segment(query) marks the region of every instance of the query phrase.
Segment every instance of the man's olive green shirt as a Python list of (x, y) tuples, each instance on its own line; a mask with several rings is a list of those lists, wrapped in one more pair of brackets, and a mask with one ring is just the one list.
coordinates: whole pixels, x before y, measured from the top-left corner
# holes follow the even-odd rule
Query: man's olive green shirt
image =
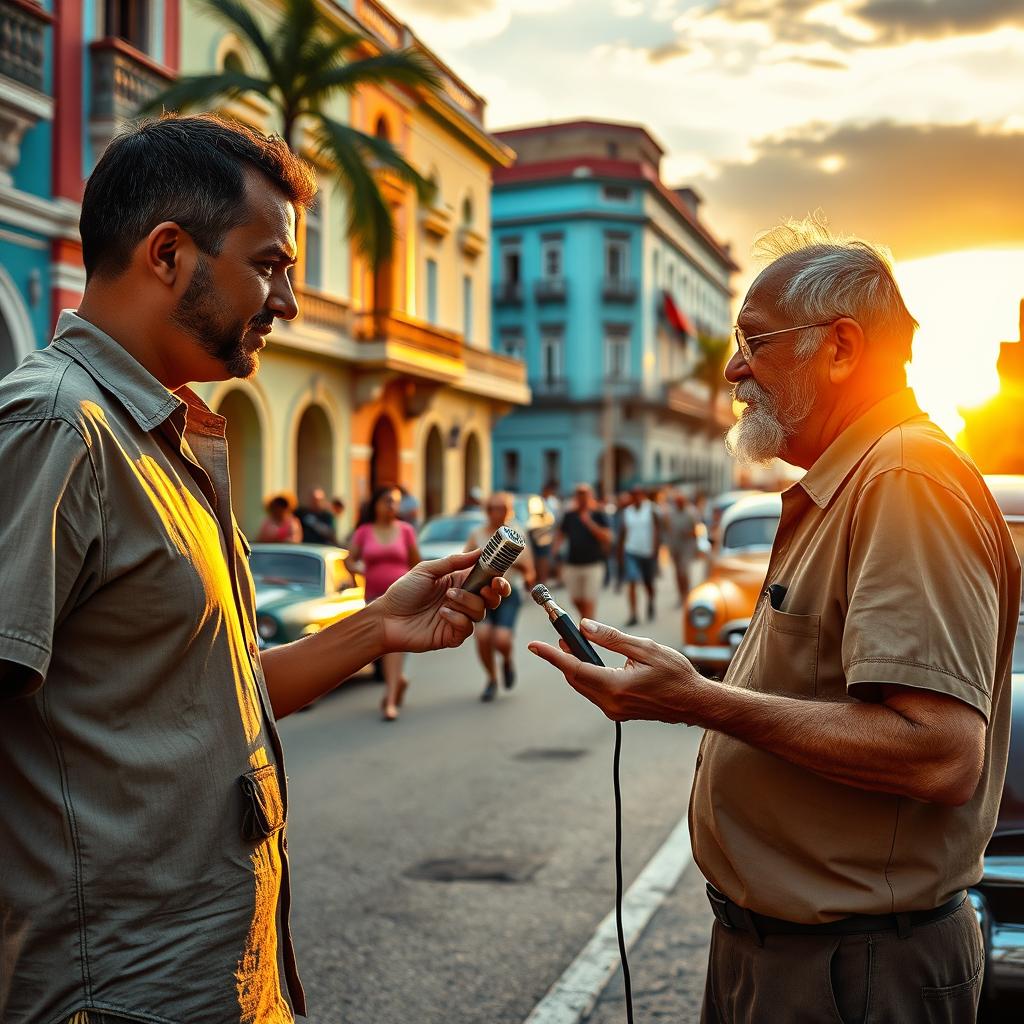
[(88, 1007), (158, 1024), (280, 1024), (294, 1019), (280, 981), (285, 978), (294, 1008), (304, 1011), (287, 924), (288, 887), (283, 762), (254, 632), (254, 603), (245, 542), (232, 517), (224, 421), (185, 388), (173, 395), (112, 339), (75, 314), (64, 312), (50, 347), (33, 354), (0, 384), (0, 659), (27, 668), (28, 687), (0, 701), (0, 1014), (3, 1024), (55, 1024)]
[(842, 702), (879, 700), (879, 684), (895, 684), (949, 695), (977, 709), (987, 722), (984, 769), (973, 797), (960, 808), (843, 785), (722, 733), (708, 732), (701, 746), (691, 799), (690, 820), (694, 857), (705, 876), (736, 903), (753, 911), (796, 922), (819, 923), (858, 913), (875, 914), (931, 909), (981, 878), (983, 852), (994, 828), (1005, 773), (1010, 722), (1011, 658), (1020, 605), (1021, 568), (1000, 510), (972, 463), (919, 409), (909, 389), (883, 399), (844, 431), (784, 496), (782, 514), (765, 581), (787, 588), (778, 610), (763, 592), (725, 680), (726, 684), (804, 701)]

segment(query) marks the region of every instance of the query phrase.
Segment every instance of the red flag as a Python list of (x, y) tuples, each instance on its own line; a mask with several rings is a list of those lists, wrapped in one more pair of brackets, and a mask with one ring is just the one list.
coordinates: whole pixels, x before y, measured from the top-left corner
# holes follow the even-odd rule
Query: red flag
[(669, 292), (663, 290), (664, 315), (669, 324), (684, 336), (695, 337), (697, 333), (692, 323), (682, 310), (677, 306)]

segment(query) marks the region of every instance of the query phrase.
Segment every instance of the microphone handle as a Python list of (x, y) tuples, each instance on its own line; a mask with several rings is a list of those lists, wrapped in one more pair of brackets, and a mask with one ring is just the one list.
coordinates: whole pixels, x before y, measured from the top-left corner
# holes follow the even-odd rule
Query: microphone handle
[(474, 565), (469, 575), (460, 588), (474, 594), (479, 594), (482, 589), (498, 574), (484, 567), (479, 559)]
[(553, 626), (568, 646), (572, 654), (579, 660), (600, 666), (604, 664), (597, 652), (579, 630), (568, 613), (563, 613), (552, 620)]

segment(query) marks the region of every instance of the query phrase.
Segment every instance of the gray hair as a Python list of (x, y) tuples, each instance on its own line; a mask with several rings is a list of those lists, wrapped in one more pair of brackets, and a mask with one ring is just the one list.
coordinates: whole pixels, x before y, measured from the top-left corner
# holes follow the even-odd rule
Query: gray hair
[[(910, 361), (913, 336), (918, 324), (908, 311), (893, 273), (891, 255), (887, 249), (855, 237), (832, 234), (820, 212), (801, 220), (789, 220), (757, 236), (754, 245), (754, 257), (771, 265), (781, 260), (793, 265), (794, 271), (782, 287), (778, 299), (778, 308), (798, 322), (818, 322), (850, 317), (862, 325), (867, 336), (884, 338), (890, 342), (901, 365)], [(809, 358), (818, 350), (826, 335), (824, 328), (803, 333), (794, 348), (799, 359)]]

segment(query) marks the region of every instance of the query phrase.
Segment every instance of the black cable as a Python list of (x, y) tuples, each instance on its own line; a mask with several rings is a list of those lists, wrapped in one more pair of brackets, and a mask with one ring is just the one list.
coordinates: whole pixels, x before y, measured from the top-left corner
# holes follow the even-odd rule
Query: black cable
[[(622, 850), (622, 807), (620, 777), (620, 762), (622, 735), (621, 723), (616, 722), (613, 761), (613, 784), (615, 815), (616, 919), (617, 936), (624, 984), (627, 1020), (627, 1024), (633, 1024), (633, 1014), (631, 982), (624, 935), (622, 915), (623, 883)], [(545, 585), (538, 585), (531, 590), (532, 598), (547, 611), (552, 624), (573, 655), (582, 661), (602, 667), (603, 662), (597, 652), (582, 634), (569, 615), (556, 605)]]
[(633, 1011), (630, 974), (625, 943), (622, 915), (623, 879), (622, 854), (622, 808), (620, 778), (620, 761), (622, 734), (621, 722), (615, 722), (615, 740), (613, 760), (613, 784), (615, 808), (615, 849), (616, 883), (616, 921), (618, 941), (625, 993), (627, 1024), (633, 1024)]

